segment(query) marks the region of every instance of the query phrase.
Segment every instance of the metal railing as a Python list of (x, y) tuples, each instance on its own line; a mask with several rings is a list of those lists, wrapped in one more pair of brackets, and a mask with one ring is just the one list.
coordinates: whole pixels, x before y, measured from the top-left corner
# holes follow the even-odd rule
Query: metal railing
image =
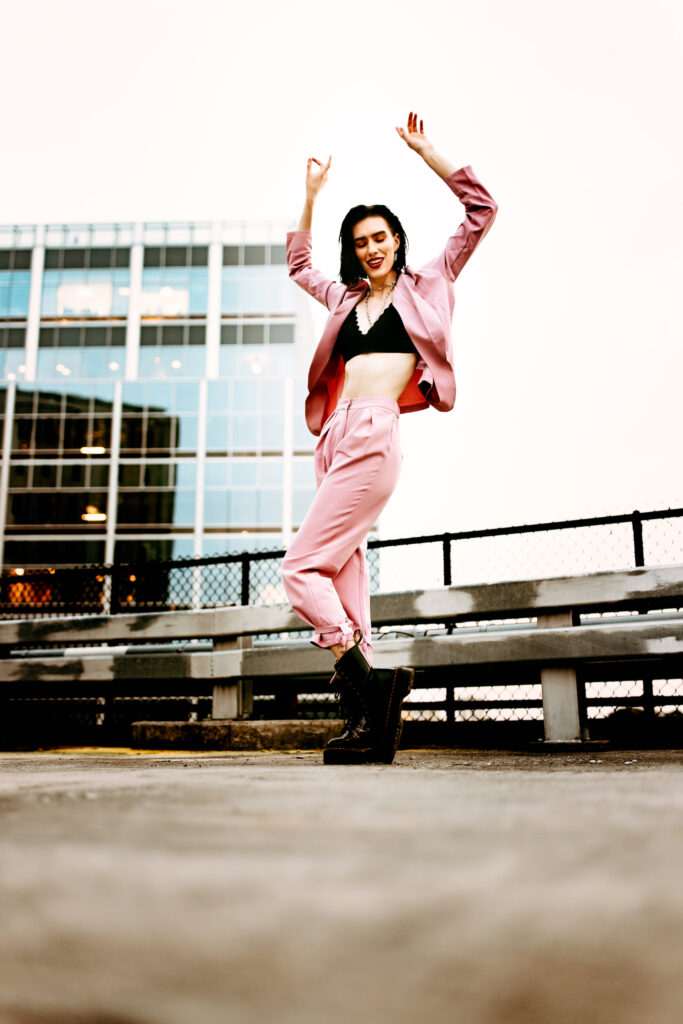
[[(391, 539), (368, 540), (368, 559), (372, 592), (546, 576), (638, 566), (683, 562), (683, 508), (528, 524)], [(5, 569), (0, 575), (0, 619), (92, 614), (108, 614), (205, 608), (242, 604), (263, 604), (286, 601), (279, 570), (285, 550), (243, 552), (155, 562), (46, 568)]]

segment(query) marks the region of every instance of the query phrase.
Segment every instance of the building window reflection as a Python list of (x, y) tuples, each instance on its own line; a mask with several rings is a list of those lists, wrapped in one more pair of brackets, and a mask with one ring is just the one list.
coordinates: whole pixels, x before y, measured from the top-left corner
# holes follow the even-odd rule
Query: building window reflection
[(28, 314), (30, 283), (30, 271), (6, 271), (0, 270), (0, 318), (26, 317)]
[(205, 469), (204, 517), (206, 526), (213, 528), (234, 528), (255, 524), (261, 527), (280, 528), (282, 519), (283, 481), (283, 469), (281, 460), (253, 459), (234, 459), (225, 461), (208, 460)]
[(126, 317), (128, 310), (130, 291), (129, 270), (68, 270), (48, 270), (44, 271), (41, 313), (43, 317)]
[(172, 317), (192, 315), (206, 315), (208, 303), (208, 273), (206, 268), (198, 267), (167, 267), (158, 269), (144, 269), (142, 280), (141, 315)]
[(265, 313), (294, 315), (297, 305), (297, 298), (294, 283), (289, 279), (286, 268), (262, 266), (224, 266), (222, 270), (221, 307), (222, 314), (261, 314)]

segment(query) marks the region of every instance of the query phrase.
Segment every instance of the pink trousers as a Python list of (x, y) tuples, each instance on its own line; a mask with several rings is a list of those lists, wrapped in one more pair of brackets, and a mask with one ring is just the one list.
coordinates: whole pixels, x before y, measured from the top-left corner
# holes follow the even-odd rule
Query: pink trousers
[(312, 503), (282, 562), (281, 571), (285, 591), (295, 613), (314, 629), (313, 644), (325, 648), (338, 644), (344, 646), (358, 628), (364, 633), (361, 648), (368, 662), (372, 664), (369, 573), (366, 559), (367, 535), (397, 485), (402, 463), (399, 428), (399, 406), (395, 400), (379, 395), (341, 400), (321, 429), (314, 455), (317, 490)]

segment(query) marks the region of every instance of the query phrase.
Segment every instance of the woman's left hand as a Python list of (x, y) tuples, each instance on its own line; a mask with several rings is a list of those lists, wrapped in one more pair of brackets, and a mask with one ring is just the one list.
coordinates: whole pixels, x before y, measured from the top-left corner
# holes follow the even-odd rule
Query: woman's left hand
[(400, 136), (410, 148), (422, 155), (434, 149), (434, 146), (424, 133), (423, 122), (420, 118), (419, 123), (417, 113), (410, 112), (408, 117), (407, 130), (397, 126), (396, 130)]

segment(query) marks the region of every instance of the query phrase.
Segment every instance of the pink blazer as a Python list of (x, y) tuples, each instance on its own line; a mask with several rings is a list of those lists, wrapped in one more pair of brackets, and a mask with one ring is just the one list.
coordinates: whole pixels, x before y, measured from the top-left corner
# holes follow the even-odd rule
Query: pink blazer
[[(495, 219), (497, 205), (469, 165), (454, 172), (443, 180), (465, 206), (466, 216), (440, 254), (416, 271), (408, 267), (399, 277), (393, 293), (393, 302), (420, 356), (414, 374), (397, 401), (401, 412), (417, 411), (432, 406), (441, 412), (453, 409), (456, 388), (453, 366), (451, 327), (455, 299), (453, 283), (474, 250), (485, 236)], [(331, 311), (312, 359), (308, 376), (308, 394), (305, 406), (306, 421), (311, 432), (318, 437), (325, 421), (337, 406), (344, 386), (344, 364), (341, 356), (333, 352), (339, 328), (351, 309), (364, 295), (368, 287), (367, 280), (348, 287), (327, 278), (311, 265), (312, 236), (310, 231), (295, 230), (287, 233), (287, 259), (290, 277), (307, 292)]]

